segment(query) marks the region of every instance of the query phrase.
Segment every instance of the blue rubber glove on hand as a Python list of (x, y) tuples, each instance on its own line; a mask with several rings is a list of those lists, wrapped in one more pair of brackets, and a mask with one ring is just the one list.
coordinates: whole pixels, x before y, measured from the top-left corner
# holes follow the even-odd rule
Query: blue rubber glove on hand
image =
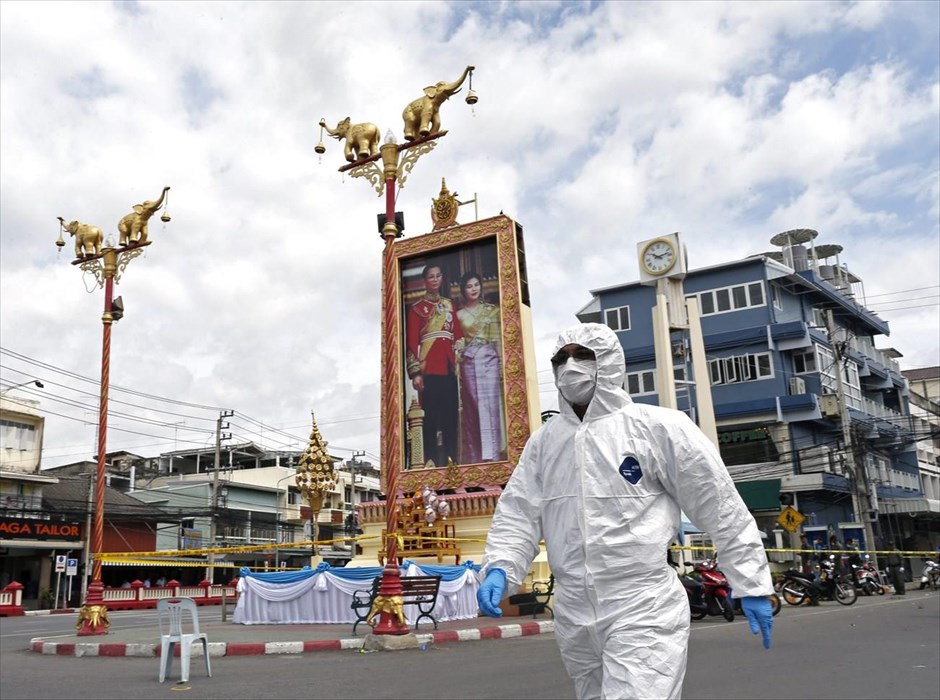
[(771, 646), (773, 619), (771, 601), (765, 597), (744, 597), (740, 599), (741, 606), (749, 622), (750, 629), (753, 634), (761, 633), (764, 648), (768, 650)]
[(480, 611), (485, 615), (495, 617), (502, 617), (502, 611), (499, 606), (501, 600), (505, 591), (507, 577), (505, 571), (498, 568), (494, 568), (489, 570), (477, 593), (477, 597)]

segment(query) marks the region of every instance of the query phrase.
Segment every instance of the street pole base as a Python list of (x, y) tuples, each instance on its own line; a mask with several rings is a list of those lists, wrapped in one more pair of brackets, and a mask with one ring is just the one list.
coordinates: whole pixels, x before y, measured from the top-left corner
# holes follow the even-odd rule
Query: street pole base
[[(398, 565), (387, 563), (383, 571), (378, 594), (373, 602), (372, 615), (379, 613), (379, 622), (373, 628), (372, 635), (385, 635), (402, 636), (410, 633), (410, 629), (405, 619), (402, 596), (401, 573)], [(389, 557), (389, 562), (395, 562), (395, 557)]]
[(363, 651), (395, 651), (419, 648), (420, 644), (415, 634), (411, 632), (403, 634), (381, 634), (371, 633), (364, 637), (362, 648)]
[(80, 609), (76, 628), (78, 636), (91, 636), (108, 634), (110, 623), (103, 597), (103, 591), (104, 587), (102, 581), (93, 581), (88, 587), (86, 600)]

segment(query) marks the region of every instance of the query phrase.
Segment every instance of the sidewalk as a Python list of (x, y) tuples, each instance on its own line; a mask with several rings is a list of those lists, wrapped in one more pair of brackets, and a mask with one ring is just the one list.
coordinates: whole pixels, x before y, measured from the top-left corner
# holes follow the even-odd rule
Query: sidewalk
[[(359, 625), (357, 637), (352, 635), (352, 624), (305, 624), (245, 625), (217, 620), (200, 620), (200, 630), (208, 635), (210, 657), (265, 654), (295, 654), (318, 651), (361, 650), (364, 638), (371, 630), (363, 623)], [(99, 636), (58, 635), (47, 638), (38, 637), (31, 640), (30, 649), (35, 652), (50, 655), (78, 657), (91, 656), (123, 656), (149, 657), (158, 656), (160, 651), (159, 634), (156, 622), (151, 630), (132, 629), (117, 629), (114, 620), (108, 634)], [(554, 632), (554, 622), (543, 615), (536, 619), (529, 616), (496, 618), (480, 617), (470, 619), (440, 622), (436, 631), (424, 620), (419, 629), (412, 629), (421, 645), (520, 637)], [(202, 647), (196, 644), (193, 649), (193, 656), (202, 656)], [(77, 610), (66, 609), (51, 614), (77, 614)], [(30, 611), (26, 614), (50, 614), (49, 611)]]

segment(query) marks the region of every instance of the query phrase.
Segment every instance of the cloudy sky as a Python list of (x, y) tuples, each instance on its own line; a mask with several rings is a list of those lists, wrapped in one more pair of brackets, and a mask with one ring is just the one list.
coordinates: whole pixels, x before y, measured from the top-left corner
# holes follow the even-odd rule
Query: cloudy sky
[[(71, 261), (71, 243), (57, 255), (58, 216), (91, 223), (114, 235), (119, 218), (169, 184), (169, 224), (151, 220), (151, 247), (128, 267), (118, 287), (127, 313), (113, 331), (110, 447), (144, 454), (211, 445), (219, 409), (233, 409), (233, 440), (253, 440), (275, 450), (303, 447), (313, 411), (335, 455), (379, 454), (380, 250), (375, 218), (385, 205), (365, 181), (341, 176), (342, 145), (328, 138), (322, 162), (315, 153), (319, 118), (373, 122), (402, 136), (401, 110), (430, 83), (454, 79), (471, 63), (479, 102), (472, 111), (459, 94), (440, 110), (447, 137), (418, 163), (397, 199), (411, 236), (431, 230), (429, 207), (442, 178), (466, 200), (477, 194), (480, 219), (503, 211), (524, 224), (543, 408), (555, 407), (547, 359), (556, 335), (591, 298), (589, 290), (637, 279), (636, 241), (681, 230), (694, 268), (766, 251), (775, 232), (805, 227), (820, 231), (816, 242), (843, 245), (842, 262), (863, 279), (868, 305), (891, 323), (892, 335), (877, 344), (901, 350), (904, 369), (940, 364), (939, 4), (935, 2), (611, 2), (4, 2), (0, 11), (0, 374), (4, 387), (38, 378), (45, 389), (16, 388), (10, 395), (39, 399), (46, 419), (44, 467), (94, 455), (103, 294)], [(473, 220), (472, 206), (461, 209), (460, 222)]]

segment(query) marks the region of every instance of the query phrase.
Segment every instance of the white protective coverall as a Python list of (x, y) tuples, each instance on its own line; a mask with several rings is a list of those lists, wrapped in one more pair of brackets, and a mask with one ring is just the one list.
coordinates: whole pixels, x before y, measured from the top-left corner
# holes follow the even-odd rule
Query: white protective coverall
[(714, 445), (683, 412), (633, 402), (623, 388), (626, 361), (615, 333), (603, 324), (582, 324), (560, 334), (555, 351), (571, 343), (587, 347), (596, 354), (597, 374), (595, 393), (581, 421), (559, 391), (560, 412), (533, 435), (500, 498), (486, 544), (481, 576), (496, 567), (507, 572), (507, 596), (517, 593), (544, 538), (554, 581), (555, 634), (567, 671), (574, 681), (577, 698), (680, 698), (685, 671), (690, 618), (686, 592), (666, 559), (667, 548), (680, 528), (680, 508), (714, 539), (722, 566), (736, 597), (769, 596), (774, 589), (757, 525), (739, 495)]

